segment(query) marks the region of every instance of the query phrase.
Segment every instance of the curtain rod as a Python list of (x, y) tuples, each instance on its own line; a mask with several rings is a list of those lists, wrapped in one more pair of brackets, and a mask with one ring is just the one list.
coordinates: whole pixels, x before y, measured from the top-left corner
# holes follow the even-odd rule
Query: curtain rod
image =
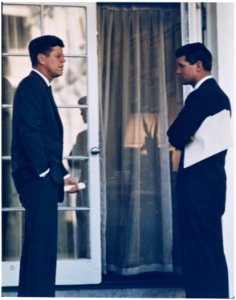
[(159, 11), (164, 11), (162, 10), (168, 11), (179, 10), (180, 8), (180, 4), (176, 3), (172, 6), (168, 5), (168, 7), (165, 7), (165, 3), (162, 7), (158, 4), (150, 5), (146, 4), (140, 5), (129, 4), (131, 5), (125, 4), (117, 4), (119, 5), (114, 4), (108, 5), (110, 4), (97, 3), (97, 7), (104, 9), (120, 11), (123, 10), (129, 11), (130, 10), (144, 11), (148, 10), (148, 11), (152, 10)]

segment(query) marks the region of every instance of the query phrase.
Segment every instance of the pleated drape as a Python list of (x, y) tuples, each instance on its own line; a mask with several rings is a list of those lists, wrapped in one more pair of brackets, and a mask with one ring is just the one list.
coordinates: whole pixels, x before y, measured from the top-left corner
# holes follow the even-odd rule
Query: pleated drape
[(181, 96), (175, 76), (175, 61), (174, 52), (180, 41), (180, 15), (178, 7), (168, 8), (155, 6), (149, 7), (140, 7), (129, 5), (98, 5), (98, 14), (99, 74), (100, 80), (100, 106), (101, 134), (102, 210), (102, 225), (103, 263), (104, 271), (113, 271), (126, 275), (154, 271), (173, 271), (173, 205), (172, 184), (174, 173), (172, 166), (172, 157), (166, 134), (172, 115), (176, 113)]

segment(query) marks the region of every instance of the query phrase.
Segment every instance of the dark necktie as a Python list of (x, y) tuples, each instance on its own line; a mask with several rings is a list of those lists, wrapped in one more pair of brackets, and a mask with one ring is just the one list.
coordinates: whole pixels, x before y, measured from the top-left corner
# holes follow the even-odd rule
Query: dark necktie
[(60, 124), (60, 125), (62, 129), (62, 125), (58, 110), (57, 106), (54, 100), (54, 98), (52, 92), (52, 88), (50, 84), (48, 87), (48, 89), (50, 96), (51, 102), (54, 108), (55, 114), (56, 114)]
[(50, 84), (48, 87), (49, 93), (51, 97), (52, 102), (54, 105), (55, 106), (56, 106), (53, 95), (52, 90), (52, 88)]
[(51, 95), (53, 96), (52, 93), (52, 88), (50, 84), (48, 87), (48, 88)]
[(55, 108), (57, 112), (57, 107), (53, 96), (52, 89), (51, 85), (47, 87), (49, 88), (48, 89), (50, 96), (51, 101), (54, 107), (54, 110)]

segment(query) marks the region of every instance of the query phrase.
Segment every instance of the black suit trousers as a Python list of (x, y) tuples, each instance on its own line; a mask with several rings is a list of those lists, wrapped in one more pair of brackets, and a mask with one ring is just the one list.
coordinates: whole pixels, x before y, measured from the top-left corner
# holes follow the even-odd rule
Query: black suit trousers
[[(218, 213), (211, 207), (202, 205), (201, 200), (193, 197), (191, 198), (179, 199), (178, 208), (181, 242), (181, 249), (183, 268), (183, 275), (185, 284), (186, 298), (228, 298), (228, 274), (226, 261), (224, 253), (223, 244), (222, 229), (221, 218), (222, 214)], [(216, 198), (214, 202), (218, 202)]]
[(20, 194), (20, 199), (25, 209), (25, 234), (20, 266), (20, 272), (18, 296), (21, 297), (55, 297), (55, 281), (56, 271), (57, 249), (57, 204), (60, 197), (61, 190), (61, 186), (54, 183), (49, 174), (46, 177), (34, 179), (26, 185), (22, 187)]

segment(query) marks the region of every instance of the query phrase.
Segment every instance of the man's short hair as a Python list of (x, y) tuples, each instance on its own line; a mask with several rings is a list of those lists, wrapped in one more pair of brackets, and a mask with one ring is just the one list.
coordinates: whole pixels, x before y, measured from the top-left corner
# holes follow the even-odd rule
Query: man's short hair
[(56, 46), (63, 47), (64, 47), (64, 45), (63, 41), (59, 38), (55, 36), (51, 35), (43, 35), (45, 36), (41, 36), (34, 39), (30, 41), (28, 48), (32, 65), (33, 67), (37, 65), (38, 64), (38, 60), (37, 57), (40, 53), (45, 55), (49, 55), (50, 51), (51, 53), (51, 48)]
[(190, 64), (194, 64), (198, 61), (201, 61), (205, 70), (210, 71), (211, 71), (212, 67), (212, 55), (211, 53), (202, 43), (198, 42), (196, 43), (187, 44), (183, 46), (182, 46), (176, 50), (176, 58), (183, 56), (185, 56), (186, 62), (187, 60)]

